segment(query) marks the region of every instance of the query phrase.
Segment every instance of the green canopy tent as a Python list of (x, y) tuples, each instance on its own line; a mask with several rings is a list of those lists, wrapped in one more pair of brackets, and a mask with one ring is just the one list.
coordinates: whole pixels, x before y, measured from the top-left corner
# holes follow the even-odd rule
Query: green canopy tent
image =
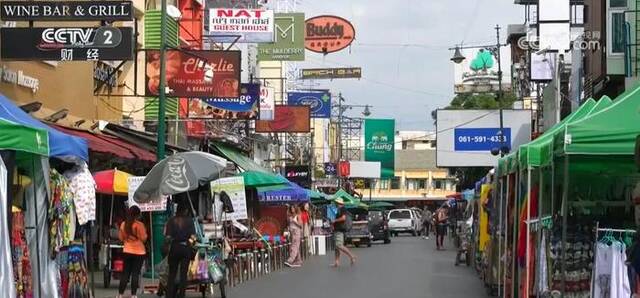
[(285, 178), (279, 175), (261, 171), (247, 171), (237, 174), (245, 179), (244, 180), (245, 186), (250, 187), (280, 186), (288, 185), (289, 181)]
[(340, 188), (331, 198), (332, 201), (338, 198), (341, 198), (345, 203), (345, 207), (350, 208), (368, 208), (368, 205), (364, 203), (359, 199), (354, 197), (344, 190)]
[(377, 201), (369, 204), (369, 208), (372, 209), (382, 209), (380, 210), (392, 209), (396, 207), (394, 204), (387, 202), (381, 201)]
[(48, 133), (46, 130), (37, 128), (29, 127), (14, 123), (6, 120), (0, 119), (0, 149), (14, 150), (16, 151), (29, 153), (44, 156), (49, 156), (49, 144)]

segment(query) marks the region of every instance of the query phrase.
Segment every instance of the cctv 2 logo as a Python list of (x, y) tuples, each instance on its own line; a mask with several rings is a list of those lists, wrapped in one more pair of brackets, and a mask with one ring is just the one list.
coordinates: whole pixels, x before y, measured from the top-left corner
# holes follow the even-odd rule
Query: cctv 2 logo
[(118, 46), (122, 40), (122, 33), (117, 27), (100, 27), (98, 28), (44, 28), (41, 34), (40, 45), (39, 43), (38, 48), (42, 49), (79, 48), (113, 48)]

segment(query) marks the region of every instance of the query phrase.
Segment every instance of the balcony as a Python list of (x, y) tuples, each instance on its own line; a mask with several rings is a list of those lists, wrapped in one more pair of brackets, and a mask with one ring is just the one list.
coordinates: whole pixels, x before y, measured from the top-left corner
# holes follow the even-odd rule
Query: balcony
[[(454, 190), (432, 189), (428, 190), (426, 189), (412, 190), (392, 189), (390, 190), (386, 189), (378, 190), (374, 189), (371, 193), (372, 200), (395, 201), (418, 200), (444, 200), (446, 196), (455, 192)], [(364, 201), (368, 200), (369, 196), (369, 189), (357, 189), (356, 191), (362, 194)]]

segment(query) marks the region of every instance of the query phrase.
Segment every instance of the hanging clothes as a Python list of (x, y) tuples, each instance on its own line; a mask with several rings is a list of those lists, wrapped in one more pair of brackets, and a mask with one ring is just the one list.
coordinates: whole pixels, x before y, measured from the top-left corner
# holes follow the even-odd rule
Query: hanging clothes
[(54, 169), (50, 169), (50, 180), (51, 198), (49, 202), (49, 208), (48, 212), (50, 232), (50, 246), (51, 256), (54, 257), (60, 250), (64, 246), (68, 246), (74, 238), (76, 221), (73, 200), (73, 194), (66, 178), (60, 174)]
[(33, 297), (33, 286), (32, 282), (33, 278), (32, 274), (29, 249), (25, 235), (25, 228), (24, 213), (15, 207), (12, 211), (11, 244), (12, 248), (12, 258), (14, 278), (14, 282), (16, 289), (16, 297), (21, 298), (29, 298)]
[(74, 207), (78, 222), (79, 225), (83, 225), (90, 221), (96, 221), (96, 184), (88, 168), (87, 164), (83, 162), (82, 165), (75, 166), (74, 168), (65, 172), (64, 175), (68, 180), (70, 189), (73, 194)]
[(536, 281), (537, 283), (537, 289), (538, 293), (543, 294), (549, 292), (549, 279), (548, 252), (547, 237), (545, 232), (541, 231), (542, 234), (541, 239), (541, 243), (540, 247), (538, 251), (538, 265)]
[(57, 256), (56, 260), (60, 271), (60, 287), (59, 289), (61, 297), (78, 298), (89, 298), (90, 292), (88, 284), (88, 273), (84, 255), (84, 247), (75, 243), (70, 246), (63, 248)]
[(626, 247), (624, 243), (615, 240), (611, 245), (604, 243), (598, 241), (597, 245), (592, 283), (592, 297), (597, 298), (604, 298), (627, 297), (631, 297), (631, 289), (629, 281), (628, 269), (626, 265)]

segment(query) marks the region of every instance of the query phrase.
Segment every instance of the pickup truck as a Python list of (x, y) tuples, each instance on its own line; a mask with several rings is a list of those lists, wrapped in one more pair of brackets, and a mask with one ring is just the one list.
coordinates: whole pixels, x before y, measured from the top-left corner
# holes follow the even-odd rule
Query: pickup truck
[(416, 224), (418, 219), (414, 212), (410, 209), (394, 209), (389, 212), (389, 219), (388, 221), (389, 229), (392, 235), (396, 236), (400, 233), (410, 233), (414, 236), (416, 236), (418, 232), (416, 229)]

